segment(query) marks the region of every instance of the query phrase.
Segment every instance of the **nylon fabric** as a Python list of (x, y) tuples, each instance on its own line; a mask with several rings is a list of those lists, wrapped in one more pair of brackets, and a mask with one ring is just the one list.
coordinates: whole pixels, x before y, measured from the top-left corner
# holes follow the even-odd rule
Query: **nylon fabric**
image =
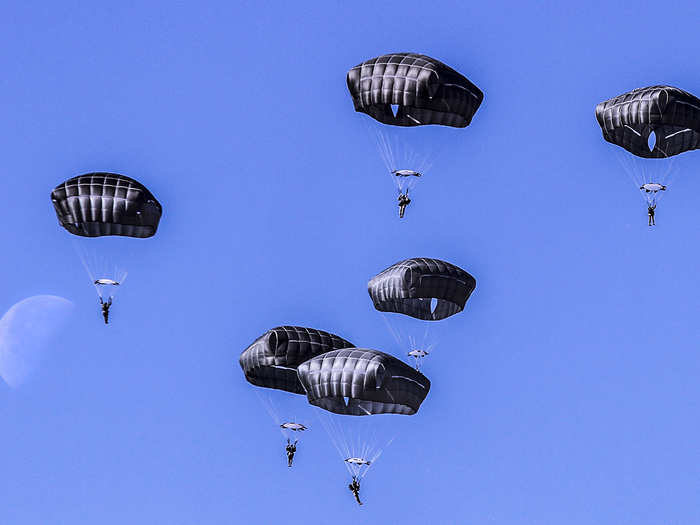
[(317, 329), (294, 326), (279, 326), (268, 331), (257, 339), (239, 355), (239, 362), (247, 380), (254, 385), (269, 388), (279, 389), (298, 394), (306, 394), (305, 390), (298, 378), (296, 369), (299, 364), (322, 353), (337, 349), (353, 347), (353, 344), (336, 335)]
[(416, 413), (430, 390), (430, 382), (424, 375), (392, 356), (376, 350), (355, 348), (326, 352), (299, 365), (297, 372), (300, 381), (307, 393), (308, 399), (311, 404), (337, 414), (362, 416), (387, 413), (411, 415)]
[(350, 69), (346, 80), (356, 111), (365, 113), (381, 123), (399, 126), (440, 125), (461, 128), (468, 126), (483, 100), (483, 93), (465, 77), (440, 61), (421, 54), (409, 53), (393, 53), (370, 59)]
[[(700, 147), (700, 99), (687, 92), (671, 86), (653, 86), (634, 90), (598, 104), (596, 108), (596, 116), (605, 140), (619, 146), (640, 157), (647, 158), (664, 158)], [(650, 150), (648, 140), (653, 131), (656, 137), (654, 148)]]
[[(424, 258), (414, 258), (401, 261), (384, 270), (370, 280), (368, 284), (368, 291), (377, 311), (400, 313), (424, 320), (441, 320), (462, 311), (468, 299), (476, 286), (476, 279), (465, 271), (450, 263), (436, 259)], [(437, 300), (436, 308), (432, 309), (431, 305), (433, 299)]]
[(57, 186), (50, 195), (60, 224), (72, 234), (85, 237), (95, 237), (112, 235), (145, 238), (153, 236), (156, 232), (162, 213), (162, 207), (152, 194), (139, 182), (123, 175), (108, 173), (89, 173), (72, 178)]

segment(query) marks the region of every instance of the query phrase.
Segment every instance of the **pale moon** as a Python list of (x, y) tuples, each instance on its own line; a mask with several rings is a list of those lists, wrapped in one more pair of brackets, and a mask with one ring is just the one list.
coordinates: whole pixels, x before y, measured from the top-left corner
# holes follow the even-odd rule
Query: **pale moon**
[(37, 295), (25, 299), (12, 306), (0, 320), (0, 375), (10, 387), (20, 386), (40, 363), (42, 358), (55, 342), (51, 340), (68, 319), (73, 309), (73, 302), (61, 297), (50, 295)]

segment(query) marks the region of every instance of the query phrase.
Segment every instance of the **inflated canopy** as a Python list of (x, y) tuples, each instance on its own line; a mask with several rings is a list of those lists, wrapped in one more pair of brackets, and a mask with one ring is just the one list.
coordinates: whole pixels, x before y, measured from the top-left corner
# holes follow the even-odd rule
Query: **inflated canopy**
[[(634, 90), (598, 104), (596, 108), (596, 117), (606, 140), (623, 148), (640, 157), (649, 158), (664, 158), (700, 147), (700, 99), (680, 89), (669, 86), (654, 86)], [(648, 138), (653, 131), (656, 139), (654, 148), (650, 151)]]
[(304, 394), (305, 390), (297, 377), (297, 366), (301, 363), (322, 353), (341, 348), (353, 347), (353, 344), (333, 334), (311, 328), (292, 326), (280, 326), (270, 330), (258, 338), (240, 354), (239, 362), (247, 380), (257, 386), (278, 389), (300, 394)]
[(126, 176), (112, 173), (89, 173), (72, 178), (57, 186), (50, 195), (60, 224), (71, 233), (79, 236), (94, 237), (112, 235), (145, 238), (153, 236), (156, 232), (162, 212), (162, 207), (152, 194), (140, 183)]
[[(347, 74), (347, 85), (353, 100), (355, 110), (364, 113), (385, 124), (401, 126), (413, 126), (433, 124), (460, 128), (468, 126), (483, 99), (483, 93), (465, 77), (441, 62), (424, 55), (412, 53), (393, 53), (370, 59), (352, 68)], [(393, 106), (398, 106), (394, 112)]]
[[(394, 264), (371, 279), (368, 284), (368, 290), (376, 309), (380, 311), (405, 314), (415, 318), (426, 320), (441, 320), (461, 311), (476, 285), (475, 278), (457, 266), (437, 259), (423, 258), (411, 258)], [(434, 309), (431, 305), (432, 301), (436, 299)]]
[(324, 353), (300, 364), (297, 371), (299, 379), (306, 391), (310, 403), (337, 414), (354, 415), (367, 415), (387, 413), (410, 415), (416, 413), (430, 390), (430, 381), (418, 371), (392, 356), (376, 350), (352, 348)]

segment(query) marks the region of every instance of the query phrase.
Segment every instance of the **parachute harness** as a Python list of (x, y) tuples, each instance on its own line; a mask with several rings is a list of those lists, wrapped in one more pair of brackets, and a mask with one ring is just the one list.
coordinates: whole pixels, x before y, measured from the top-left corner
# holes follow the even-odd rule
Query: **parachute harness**
[[(399, 193), (403, 194), (414, 189), (418, 182), (420, 177), (430, 170), (438, 151), (426, 151), (420, 152), (410, 147), (410, 143), (405, 137), (399, 136), (399, 132), (405, 134), (408, 130), (403, 129), (397, 130), (382, 124), (363, 119), (370, 133), (374, 136), (377, 148), (387, 171)], [(417, 175), (402, 176), (396, 172), (412, 172)]]
[(256, 395), (268, 414), (278, 427), (284, 439), (288, 442), (298, 442), (302, 432), (308, 430), (308, 425), (299, 422), (299, 419), (294, 417), (284, 418), (280, 415), (280, 409), (274, 402), (270, 393), (255, 391)]
[(382, 313), (382, 318), (390, 334), (391, 334), (397, 345), (402, 351), (406, 351), (407, 355), (413, 359), (414, 367), (416, 370), (420, 370), (424, 360), (435, 348), (437, 344), (435, 337), (431, 332), (431, 328), (430, 324), (425, 324), (421, 338), (415, 334), (418, 330), (410, 330), (407, 324), (403, 323), (399, 323), (398, 319), (394, 322), (392, 322), (391, 314)]
[[(350, 420), (344, 419), (342, 424), (339, 418), (318, 410), (319, 418), (348, 472), (354, 479), (361, 480), (366, 476), (370, 468), (380, 457), (384, 449), (392, 443), (393, 437), (382, 447), (375, 429), (353, 418)], [(357, 426), (352, 425), (357, 422)]]
[(73, 246), (90, 280), (94, 287), (101, 302), (111, 301), (115, 296), (119, 288), (125, 281), (128, 275), (127, 270), (114, 263), (106, 254), (101, 254), (79, 243), (77, 239), (73, 239)]
[(617, 158), (624, 171), (639, 190), (641, 195), (645, 202), (649, 207), (658, 203), (669, 185), (676, 171), (675, 166), (675, 158), (671, 157), (664, 159), (645, 159), (634, 156), (623, 150), (624, 151), (617, 151)]
[(700, 148), (700, 99), (685, 91), (669, 85), (657, 85), (635, 89), (597, 104), (595, 114), (604, 139), (635, 156), (635, 160), (627, 156), (619, 157), (624, 169), (634, 181), (646, 202), (650, 226), (654, 224), (654, 210), (665, 190), (674, 165), (668, 159), (682, 153)]

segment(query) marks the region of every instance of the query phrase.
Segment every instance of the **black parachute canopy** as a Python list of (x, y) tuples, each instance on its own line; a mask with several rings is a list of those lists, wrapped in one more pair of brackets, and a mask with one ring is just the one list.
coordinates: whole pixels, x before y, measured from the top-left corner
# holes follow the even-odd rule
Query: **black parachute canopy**
[(298, 366), (298, 377), (306, 391), (309, 402), (314, 405), (337, 414), (352, 415), (369, 415), (386, 413), (411, 415), (416, 413), (430, 390), (430, 381), (421, 373), (394, 357), (376, 350), (355, 348), (348, 348), (325, 353), (306, 361)]
[[(411, 258), (399, 262), (386, 269), (371, 279), (368, 284), (368, 291), (376, 309), (380, 311), (405, 314), (415, 318), (426, 320), (440, 320), (462, 311), (468, 299), (476, 286), (475, 278), (457, 266), (437, 259), (423, 258)], [(437, 300), (434, 308), (430, 307), (433, 299)]]
[(50, 195), (60, 224), (71, 233), (79, 236), (94, 237), (112, 235), (145, 238), (153, 236), (156, 232), (162, 212), (162, 207), (152, 194), (139, 182), (123, 175), (110, 173), (90, 173), (74, 177), (57, 186)]
[(294, 326), (279, 326), (268, 331), (257, 339), (240, 354), (239, 362), (247, 380), (257, 386), (278, 389), (300, 394), (304, 394), (305, 390), (297, 378), (297, 366), (301, 363), (320, 354), (337, 349), (353, 347), (353, 344), (333, 334), (317, 329)]
[[(596, 108), (596, 116), (605, 140), (619, 146), (640, 157), (649, 158), (665, 158), (700, 147), (700, 100), (691, 94), (672, 86), (653, 86), (634, 90), (598, 104)], [(648, 138), (653, 131), (657, 140), (653, 150), (649, 149)]]
[[(461, 128), (468, 126), (483, 100), (483, 93), (466, 78), (440, 61), (421, 54), (409, 53), (393, 53), (370, 59), (352, 68), (347, 74), (347, 83), (356, 111), (365, 113), (380, 122), (398, 126), (440, 125)], [(398, 106), (396, 113), (392, 110), (392, 105)]]

